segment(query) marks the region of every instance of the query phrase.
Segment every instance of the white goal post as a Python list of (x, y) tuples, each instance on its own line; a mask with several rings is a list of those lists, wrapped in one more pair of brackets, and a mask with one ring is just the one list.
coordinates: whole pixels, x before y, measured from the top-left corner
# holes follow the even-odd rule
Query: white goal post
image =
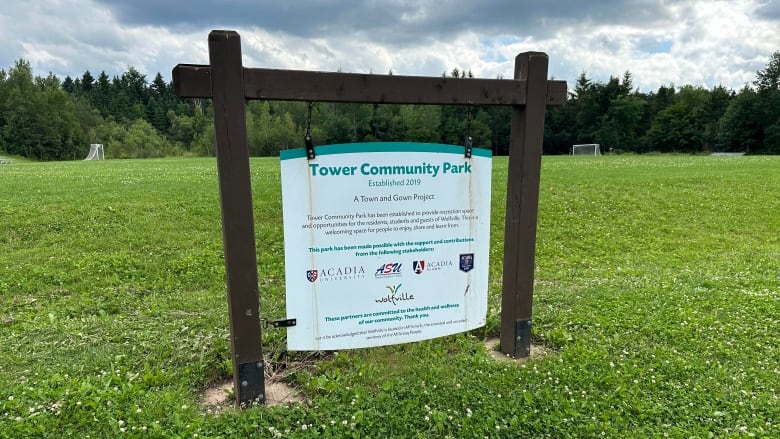
[(83, 160), (104, 160), (104, 144), (90, 144), (90, 150), (88, 156)]
[(600, 144), (578, 144), (572, 146), (571, 153), (573, 155), (586, 155), (597, 156), (601, 155)]
[(585, 143), (578, 145), (571, 145), (571, 155), (601, 155), (601, 146), (597, 143)]

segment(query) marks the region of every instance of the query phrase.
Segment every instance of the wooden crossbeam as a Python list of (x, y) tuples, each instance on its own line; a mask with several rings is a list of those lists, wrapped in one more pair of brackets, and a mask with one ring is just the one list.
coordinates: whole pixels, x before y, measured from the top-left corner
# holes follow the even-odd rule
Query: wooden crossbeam
[[(403, 104), (461, 105), (526, 105), (526, 79), (509, 80), (497, 79), (432, 77), (342, 73), (255, 68), (243, 67), (244, 97), (251, 100), (320, 101), (333, 102)], [(211, 67), (207, 65), (179, 64), (172, 71), (175, 93), (181, 98), (212, 98), (211, 81)], [(566, 81), (549, 80), (547, 84), (546, 105), (562, 105), (566, 99)]]

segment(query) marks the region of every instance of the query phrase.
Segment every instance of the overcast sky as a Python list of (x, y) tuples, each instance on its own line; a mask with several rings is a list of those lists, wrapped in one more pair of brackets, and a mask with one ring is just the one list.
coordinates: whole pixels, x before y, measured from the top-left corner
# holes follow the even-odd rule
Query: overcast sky
[(133, 66), (151, 80), (158, 71), (169, 81), (171, 69), (178, 63), (208, 64), (207, 37), (211, 29), (232, 29), (241, 34), (244, 66), (348, 72), (438, 76), (455, 68), (470, 70), (478, 77), (513, 77), (513, 57), (523, 51), (545, 51), (550, 57), (549, 76), (569, 81), (570, 89), (581, 72), (602, 83), (629, 70), (634, 76), (634, 86), (645, 92), (655, 90), (661, 85), (699, 85), (709, 89), (719, 84), (736, 90), (755, 79), (756, 72), (766, 66), (772, 53), (780, 49), (780, 0), (481, 0), (293, 0), (0, 0), (0, 68), (7, 70), (21, 57), (31, 63), (35, 75), (81, 76), (87, 69), (95, 76), (103, 70), (112, 78)]

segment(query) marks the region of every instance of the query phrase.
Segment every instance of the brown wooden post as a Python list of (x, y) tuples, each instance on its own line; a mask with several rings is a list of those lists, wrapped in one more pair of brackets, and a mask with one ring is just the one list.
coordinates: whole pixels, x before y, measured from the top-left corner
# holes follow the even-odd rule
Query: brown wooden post
[(526, 357), (530, 355), (535, 246), (544, 123), (548, 89), (547, 81), (548, 57), (545, 53), (527, 52), (517, 56), (515, 62), (515, 80), (525, 79), (527, 102), (524, 106), (513, 106), (512, 111), (506, 204), (505, 237), (500, 345), (502, 352), (515, 357)]
[(209, 44), (211, 88), (215, 116), (216, 149), (221, 205), (231, 343), (234, 385), (237, 406), (242, 406), (254, 402), (264, 403), (264, 368), (261, 341), (257, 264), (245, 109), (246, 105), (240, 39), (236, 32), (214, 30), (209, 35)]

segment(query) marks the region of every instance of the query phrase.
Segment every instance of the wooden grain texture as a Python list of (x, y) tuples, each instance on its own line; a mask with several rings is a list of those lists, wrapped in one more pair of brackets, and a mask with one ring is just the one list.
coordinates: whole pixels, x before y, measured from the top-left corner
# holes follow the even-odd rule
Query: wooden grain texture
[(234, 383), (237, 404), (246, 404), (263, 398), (263, 373), (253, 373), (257, 369), (246, 365), (262, 365), (263, 360), (259, 314), (259, 297), (254, 225), (244, 95), (240, 40), (237, 33), (229, 31), (213, 31), (209, 36), (210, 69), (212, 96), (214, 108), (218, 175), (221, 205), (228, 302)]
[(530, 353), (530, 328), (532, 313), (534, 262), (541, 162), (545, 112), (547, 100), (547, 87), (542, 86), (546, 82), (548, 63), (547, 54), (533, 52), (519, 54), (516, 59), (515, 78), (525, 79), (528, 86), (527, 101), (525, 106), (513, 106), (512, 111), (506, 204), (505, 235), (501, 321), (501, 351), (514, 357), (527, 357)]
[[(253, 100), (316, 101), (362, 103), (413, 104), (466, 105), (525, 105), (527, 85), (524, 79), (515, 80), (384, 75), (320, 72), (251, 68), (244, 68), (244, 98)], [(184, 98), (211, 98), (211, 67), (204, 65), (179, 64), (172, 71), (175, 94)], [(566, 98), (566, 81), (548, 81), (546, 85), (547, 105), (562, 105)]]

